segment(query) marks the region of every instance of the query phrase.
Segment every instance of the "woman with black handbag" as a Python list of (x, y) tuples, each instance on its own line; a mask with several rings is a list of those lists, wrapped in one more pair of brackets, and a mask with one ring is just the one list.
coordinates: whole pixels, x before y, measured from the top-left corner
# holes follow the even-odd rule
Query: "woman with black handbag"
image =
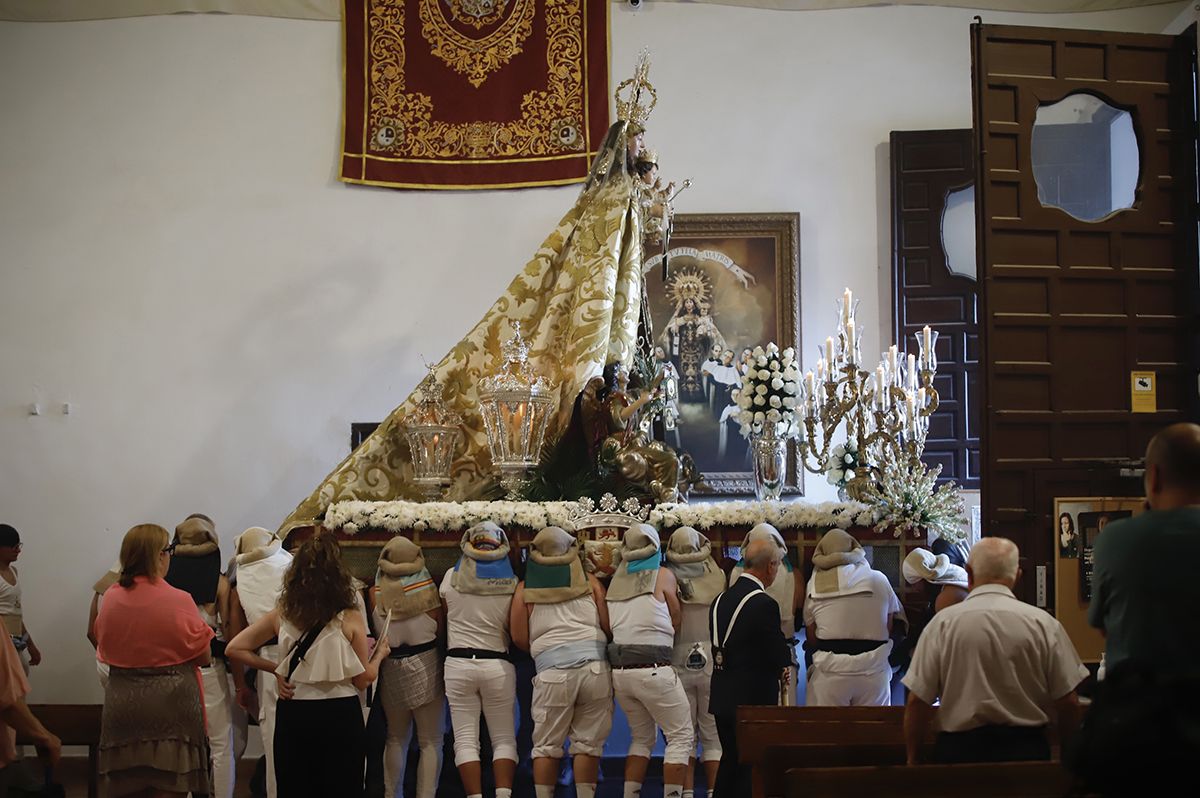
[[(288, 798), (329, 797), (359, 798), (363, 792), (365, 732), (359, 692), (377, 678), (380, 663), (389, 650), (386, 640), (381, 640), (370, 654), (366, 621), (357, 606), (351, 576), (342, 563), (338, 545), (328, 535), (318, 535), (300, 546), (286, 575), (278, 607), (236, 636), (227, 646), (226, 655), (246, 665), (275, 674), (280, 688), (273, 745), (279, 794)], [(282, 658), (278, 664), (257, 656), (255, 650), (277, 636)]]

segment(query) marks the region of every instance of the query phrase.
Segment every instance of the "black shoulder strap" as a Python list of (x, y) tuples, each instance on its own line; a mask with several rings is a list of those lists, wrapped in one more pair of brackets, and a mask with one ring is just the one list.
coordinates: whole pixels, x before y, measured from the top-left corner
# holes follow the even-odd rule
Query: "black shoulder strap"
[(311, 628), (296, 644), (293, 648), (291, 653), (288, 670), (285, 679), (290, 681), (295, 671), (314, 643), (317, 638), (328, 622), (323, 622)]
[(723, 636), (719, 634), (717, 626), (717, 610), (720, 599), (725, 596), (724, 592), (714, 601), (712, 607), (711, 640), (712, 645), (717, 648), (722, 648), (724, 643), (727, 643), (742, 610), (749, 600), (759, 593), (766, 593), (760, 588), (756, 586), (745, 595), (737, 605)]

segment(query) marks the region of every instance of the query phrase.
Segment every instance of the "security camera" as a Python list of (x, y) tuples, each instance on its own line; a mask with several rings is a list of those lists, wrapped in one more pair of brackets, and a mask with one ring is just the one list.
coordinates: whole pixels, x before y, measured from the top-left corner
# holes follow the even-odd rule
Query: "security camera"
[(629, 6), (634, 9), (637, 9), (641, 7), (643, 0), (627, 0)]

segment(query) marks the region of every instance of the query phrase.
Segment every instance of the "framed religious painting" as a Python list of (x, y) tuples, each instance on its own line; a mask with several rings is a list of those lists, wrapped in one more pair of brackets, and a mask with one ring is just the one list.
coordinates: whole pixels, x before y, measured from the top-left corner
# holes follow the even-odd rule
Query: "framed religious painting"
[[(670, 428), (664, 430), (667, 443), (691, 455), (704, 478), (692, 494), (731, 496), (754, 494), (750, 443), (741, 435), (733, 393), (739, 386), (752, 349), (770, 342), (800, 350), (799, 213), (768, 213), (760, 214), (676, 214), (667, 244), (647, 242), (644, 272), (657, 359), (671, 362), (679, 378)], [(803, 494), (803, 477), (789, 443), (789, 466), (785, 493)]]

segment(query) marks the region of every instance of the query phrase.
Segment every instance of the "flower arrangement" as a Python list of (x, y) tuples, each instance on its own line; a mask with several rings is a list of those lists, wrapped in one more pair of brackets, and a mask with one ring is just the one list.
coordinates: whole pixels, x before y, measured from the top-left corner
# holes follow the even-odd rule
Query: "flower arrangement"
[[(326, 512), (323, 526), (352, 534), (368, 529), (396, 532), (411, 530), (458, 531), (485, 520), (534, 529), (555, 525), (570, 529), (571, 511), (578, 508), (577, 502), (420, 502), (398, 501), (389, 502), (343, 501), (331, 505)], [(828, 503), (738, 501), (700, 504), (660, 504), (650, 511), (648, 522), (661, 529), (673, 529), (685, 524), (704, 530), (717, 526), (751, 527), (764, 521), (780, 528), (873, 526), (878, 520), (873, 507), (858, 502)]]
[(482, 521), (491, 521), (502, 526), (514, 525), (537, 529), (549, 526), (566, 526), (569, 522), (569, 511), (577, 506), (573, 501), (532, 502), (522, 501), (415, 502), (405, 501), (380, 502), (360, 501), (344, 501), (329, 505), (323, 524), (327, 529), (337, 529), (353, 534), (363, 529), (381, 529), (394, 532), (409, 530), (434, 530), (445, 531), (464, 530)]
[(781, 351), (775, 343), (770, 343), (764, 349), (761, 345), (753, 350), (753, 358), (742, 377), (741, 388), (737, 396), (741, 434), (745, 437), (766, 434), (781, 438), (794, 438), (801, 432), (796, 412), (800, 399), (799, 379), (800, 373), (793, 348), (789, 347)]
[(936, 481), (941, 472), (940, 465), (931, 470), (919, 461), (915, 467), (901, 464), (885, 470), (867, 486), (863, 499), (875, 508), (877, 520), (876, 532), (889, 527), (897, 538), (910, 531), (928, 530), (953, 543), (965, 539), (964, 520), (964, 507), (958, 486), (952, 482), (937, 486)]
[(872, 526), (878, 521), (873, 507), (859, 502), (826, 502), (822, 503), (794, 502), (727, 501), (714, 503), (676, 504), (660, 504), (650, 512), (650, 522), (662, 529), (672, 529), (685, 524), (703, 530), (716, 526), (751, 527), (760, 523), (769, 523), (778, 528), (814, 527), (819, 528), (837, 527), (844, 529), (854, 526)]
[(840, 489), (844, 489), (848, 482), (855, 478), (860, 465), (857, 448), (852, 440), (833, 446), (825, 462), (825, 472), (828, 483)]

